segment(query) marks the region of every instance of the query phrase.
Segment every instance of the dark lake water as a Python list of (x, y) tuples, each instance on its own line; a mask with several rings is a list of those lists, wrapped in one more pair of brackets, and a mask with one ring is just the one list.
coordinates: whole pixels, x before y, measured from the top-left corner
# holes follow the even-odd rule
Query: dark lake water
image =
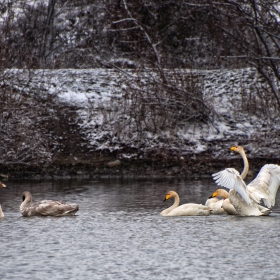
[[(277, 203), (273, 213), (267, 217), (239, 217), (223, 215), (219, 216), (212, 215), (207, 217), (162, 217), (158, 214), (172, 203), (163, 201), (166, 191), (175, 190), (180, 195), (181, 203), (194, 202), (203, 204), (216, 187), (212, 180), (156, 179), (127, 180), (115, 179), (31, 181), (4, 181), (11, 189), (0, 189), (0, 201), (6, 218), (0, 220), (0, 254), (1, 258), (0, 279), (162, 279), (280, 279), (280, 194), (277, 195)], [(75, 217), (22, 217), (19, 211), (22, 194), (26, 189), (32, 193), (34, 201), (45, 199), (62, 200), (79, 204), (80, 208)]]

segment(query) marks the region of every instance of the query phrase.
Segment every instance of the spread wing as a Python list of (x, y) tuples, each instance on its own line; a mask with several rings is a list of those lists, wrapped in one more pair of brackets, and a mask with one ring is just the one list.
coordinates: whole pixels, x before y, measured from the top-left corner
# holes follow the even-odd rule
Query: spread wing
[(279, 165), (271, 164), (267, 164), (262, 167), (262, 168), (255, 179), (247, 186), (248, 188), (252, 187), (259, 191), (263, 196), (262, 198), (265, 205), (269, 208), (275, 205), (275, 199), (280, 183), (280, 167)]
[(232, 168), (227, 168), (224, 170), (216, 173), (212, 175), (215, 182), (219, 185), (228, 189), (232, 189), (239, 193), (245, 202), (249, 205), (251, 205), (251, 202), (247, 188), (245, 183), (236, 169)]

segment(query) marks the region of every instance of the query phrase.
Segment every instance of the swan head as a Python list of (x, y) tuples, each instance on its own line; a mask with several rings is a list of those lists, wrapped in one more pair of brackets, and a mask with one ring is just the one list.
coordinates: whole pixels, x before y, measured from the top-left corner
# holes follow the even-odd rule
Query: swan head
[(7, 188), (8, 190), (8, 187), (0, 181), (0, 188)]
[(242, 146), (232, 146), (230, 149), (230, 150), (235, 152), (240, 153), (244, 152), (244, 150)]
[(221, 197), (228, 198), (228, 192), (226, 190), (222, 189), (217, 189), (216, 191), (212, 193), (212, 195), (208, 198)]
[(30, 192), (26, 191), (24, 193), (23, 191), (22, 199), (23, 201), (27, 200), (32, 201), (32, 196)]
[(169, 191), (165, 196), (165, 197), (163, 201), (164, 202), (169, 199), (176, 196), (178, 194), (174, 191)]

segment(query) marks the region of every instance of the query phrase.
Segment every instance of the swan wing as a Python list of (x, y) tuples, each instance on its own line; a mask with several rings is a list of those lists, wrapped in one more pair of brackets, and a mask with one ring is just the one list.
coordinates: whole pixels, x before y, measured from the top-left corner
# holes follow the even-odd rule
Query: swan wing
[(74, 204), (67, 204), (60, 201), (56, 201), (46, 200), (45, 201), (41, 201), (33, 205), (34, 212), (35, 212), (40, 215), (47, 216), (59, 216), (66, 215), (71, 213), (75, 214), (74, 213), (78, 211), (78, 205)]
[(257, 203), (261, 203), (262, 198), (263, 199), (267, 199), (267, 195), (265, 195), (265, 194), (261, 192), (257, 189), (249, 185), (247, 185), (247, 188), (249, 196), (253, 201)]
[(222, 204), (222, 207), (227, 214), (232, 215), (238, 215), (238, 213), (230, 201), (228, 197), (227, 199), (224, 200)]
[(228, 189), (232, 189), (239, 193), (244, 201), (249, 205), (251, 205), (251, 203), (247, 188), (245, 183), (236, 169), (232, 168), (226, 168), (226, 169), (216, 173), (212, 175), (214, 180), (215, 181), (217, 185), (219, 185)]
[(275, 199), (280, 183), (280, 167), (279, 165), (271, 164), (265, 164), (261, 169), (257, 176), (247, 187), (250, 188), (254, 188), (262, 194), (262, 198), (265, 205), (269, 208), (275, 205)]
[(269, 215), (270, 211), (269, 209), (261, 206), (257, 203), (255, 201), (251, 201), (251, 205), (249, 205), (242, 199), (240, 194), (234, 190), (231, 190), (229, 193), (229, 199), (240, 216), (258, 216)]
[(200, 204), (191, 203), (187, 203), (179, 206), (170, 212), (167, 216), (199, 216), (210, 215), (210, 208), (204, 205)]
[(218, 200), (217, 202), (213, 202), (207, 203), (209, 204), (205, 206), (208, 206), (211, 210), (211, 214), (225, 214), (225, 212), (223, 208), (222, 209), (223, 199), (220, 199), (222, 200)]
[(205, 206), (211, 207), (210, 208), (214, 206), (215, 204), (216, 203), (220, 201), (217, 197), (215, 197), (207, 199), (206, 203), (205, 201)]

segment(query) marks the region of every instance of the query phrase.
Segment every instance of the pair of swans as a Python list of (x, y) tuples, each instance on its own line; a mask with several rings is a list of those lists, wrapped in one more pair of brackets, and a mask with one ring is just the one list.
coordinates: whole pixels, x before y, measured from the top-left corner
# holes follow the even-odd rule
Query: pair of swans
[[(242, 147), (238, 146), (230, 149), (240, 153), (244, 162), (244, 171), (240, 174), (235, 168), (227, 168), (224, 170), (216, 173), (212, 175), (216, 183), (221, 186), (230, 190), (228, 196), (229, 201), (240, 216), (258, 216), (269, 215), (271, 212), (270, 208), (275, 205), (275, 199), (280, 183), (280, 166), (273, 164), (267, 164), (263, 166), (255, 179), (248, 185), (243, 181), (247, 174), (249, 169), (248, 161), (245, 153)], [(226, 208), (223, 203), (222, 207), (227, 212)], [(261, 201), (266, 207), (260, 205)], [(212, 196), (214, 196), (215, 192)]]

